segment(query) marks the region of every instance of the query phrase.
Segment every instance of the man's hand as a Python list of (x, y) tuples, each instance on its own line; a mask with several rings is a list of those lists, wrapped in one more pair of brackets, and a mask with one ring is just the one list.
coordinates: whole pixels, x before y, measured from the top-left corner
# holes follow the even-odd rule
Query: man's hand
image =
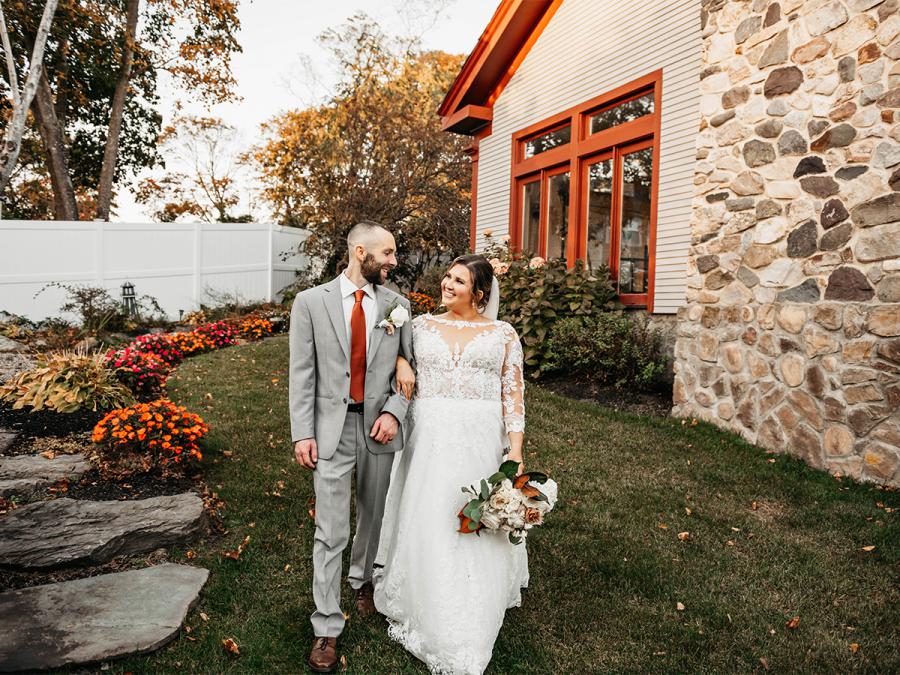
[(316, 442), (314, 438), (310, 438), (297, 441), (294, 445), (294, 450), (297, 463), (306, 468), (313, 470), (316, 468), (316, 463), (318, 459), (317, 446)]
[(384, 412), (376, 419), (369, 436), (380, 443), (386, 443), (392, 441), (399, 429), (399, 423), (395, 416), (388, 412)]

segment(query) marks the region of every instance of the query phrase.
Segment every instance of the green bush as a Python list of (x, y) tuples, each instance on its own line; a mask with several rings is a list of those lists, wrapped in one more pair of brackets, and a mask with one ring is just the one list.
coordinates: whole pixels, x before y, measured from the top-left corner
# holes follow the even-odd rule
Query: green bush
[(550, 367), (549, 335), (554, 325), (567, 318), (584, 319), (606, 312), (619, 306), (615, 299), (615, 292), (605, 268), (592, 271), (586, 270), (580, 260), (570, 269), (563, 260), (507, 260), (508, 270), (498, 275), (501, 291), (501, 319), (509, 322), (517, 331), (523, 344), (525, 364), (536, 375)]
[(565, 372), (576, 378), (585, 378), (619, 389), (633, 389), (646, 390), (652, 388), (666, 371), (666, 358), (664, 354), (662, 336), (658, 331), (650, 330), (646, 319), (634, 319), (620, 312), (609, 312), (585, 319), (571, 318), (560, 321), (554, 325), (547, 343), (550, 354), (549, 368)]

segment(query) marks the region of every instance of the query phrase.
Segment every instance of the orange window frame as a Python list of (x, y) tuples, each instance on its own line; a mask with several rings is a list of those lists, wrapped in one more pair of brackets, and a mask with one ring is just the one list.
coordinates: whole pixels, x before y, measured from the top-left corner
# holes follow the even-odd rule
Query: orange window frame
[[(621, 168), (623, 155), (652, 146), (651, 204), (648, 251), (647, 290), (645, 294), (620, 294), (619, 299), (623, 304), (645, 307), (652, 313), (655, 283), (656, 235), (657, 224), (662, 84), (662, 70), (658, 70), (516, 132), (512, 136), (512, 155), (510, 201), (510, 245), (513, 252), (522, 252), (524, 185), (535, 180), (541, 180), (541, 196), (538, 255), (545, 256), (548, 232), (549, 201), (547, 194), (548, 177), (569, 171), (569, 205), (566, 256), (570, 268), (578, 260), (585, 260), (587, 247), (588, 167), (602, 158), (613, 158), (613, 201), (611, 214), (610, 271), (613, 282), (617, 283), (619, 271), (622, 187)], [(647, 94), (652, 91), (654, 95), (653, 112), (631, 121), (591, 134), (589, 129), (591, 115)], [(525, 142), (567, 125), (571, 125), (572, 131), (569, 143), (524, 159)]]

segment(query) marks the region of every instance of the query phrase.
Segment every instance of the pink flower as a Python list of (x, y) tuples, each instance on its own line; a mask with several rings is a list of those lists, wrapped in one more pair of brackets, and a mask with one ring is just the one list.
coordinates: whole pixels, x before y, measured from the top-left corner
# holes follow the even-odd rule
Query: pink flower
[(537, 269), (541, 267), (546, 263), (545, 259), (539, 256), (534, 256), (529, 262), (529, 267), (533, 269)]

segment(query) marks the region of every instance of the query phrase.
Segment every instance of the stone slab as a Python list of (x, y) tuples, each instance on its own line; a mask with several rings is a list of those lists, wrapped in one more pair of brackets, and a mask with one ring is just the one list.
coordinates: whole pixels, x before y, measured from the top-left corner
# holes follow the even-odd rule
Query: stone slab
[(58, 455), (52, 459), (37, 455), (20, 455), (8, 457), (0, 457), (0, 497), (8, 497), (13, 495), (30, 496), (42, 489), (51, 485), (64, 478), (77, 478), (90, 468), (81, 455)]
[(0, 520), (0, 566), (21, 569), (44, 569), (64, 565), (101, 564), (119, 555), (144, 553), (192, 540), (204, 532), (205, 518), (202, 500), (195, 492), (137, 500), (115, 501), (95, 501), (61, 498), (29, 504), (16, 509)]
[(12, 444), (18, 435), (15, 431), (5, 428), (0, 428), (0, 455), (3, 455)]
[(157, 566), (10, 591), (0, 594), (0, 661), (0, 673), (50, 669), (72, 664), (92, 663), (113, 658), (154, 651), (172, 640), (177, 634), (187, 614), (195, 604), (209, 573), (206, 569), (168, 563)]

